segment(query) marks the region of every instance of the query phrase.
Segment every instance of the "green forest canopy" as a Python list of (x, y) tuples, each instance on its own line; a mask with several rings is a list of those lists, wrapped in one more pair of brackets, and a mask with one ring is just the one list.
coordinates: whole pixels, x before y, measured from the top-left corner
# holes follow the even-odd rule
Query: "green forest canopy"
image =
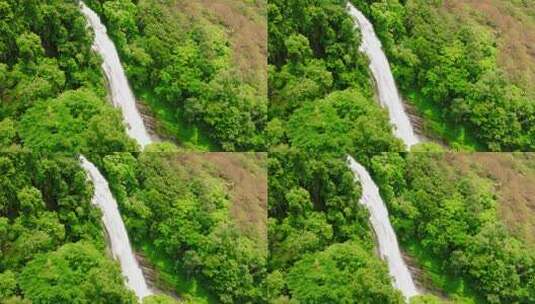
[[(267, 114), (267, 103), (265, 91), (265, 66), (259, 57), (262, 52), (264, 41), (256, 41), (263, 36), (262, 30), (266, 28), (261, 22), (262, 5), (245, 4), (241, 5), (219, 1), (220, 6), (227, 9), (231, 15), (227, 16), (222, 12), (214, 12), (216, 21), (207, 18), (201, 4), (196, 1), (169, 1), (143, 0), (139, 1), (123, 0), (89, 0), (88, 4), (100, 15), (119, 51), (130, 81), (138, 95), (144, 97), (158, 119), (163, 120), (160, 131), (165, 136), (173, 138), (181, 144), (194, 149), (222, 149), (226, 151), (265, 150), (263, 131), (265, 127)], [(231, 19), (241, 18), (245, 29), (238, 29)], [(249, 50), (251, 53), (244, 53), (237, 45)], [(204, 140), (207, 135), (210, 142)], [(254, 42), (246, 42), (247, 38)], [(219, 21), (225, 25), (219, 26)], [(226, 26), (236, 28), (232, 30)]]
[(83, 152), (132, 151), (138, 150), (135, 143), (126, 136), (120, 113), (105, 100), (105, 89), (104, 80), (99, 67), (100, 60), (95, 53), (91, 51), (92, 39), (91, 31), (86, 30), (86, 21), (75, 2), (53, 0), (44, 2), (38, 1), (25, 1), (1, 0), (0, 5), (1, 18), (0, 23), (0, 140), (1, 150), (23, 148), (34, 151), (64, 152), (71, 151)]
[[(264, 299), (264, 280), (266, 269), (266, 251), (265, 240), (256, 238), (257, 233), (248, 233), (243, 226), (238, 226), (232, 213), (232, 204), (236, 203), (229, 185), (234, 183), (223, 179), (224, 174), (206, 154), (176, 153), (151, 153), (144, 152), (138, 158), (126, 153), (111, 154), (103, 157), (103, 166), (109, 183), (121, 207), (121, 213), (133, 243), (149, 256), (149, 260), (170, 261), (162, 271), (169, 274), (170, 278), (167, 283), (172, 285), (171, 289), (185, 299), (197, 303), (211, 303), (215, 302), (228, 303), (261, 303)], [(240, 168), (249, 162), (249, 166), (255, 167), (262, 164), (262, 160), (253, 154), (239, 155), (220, 153), (217, 157), (228, 160), (227, 165), (235, 160)], [(241, 183), (236, 185), (238, 191), (245, 191)], [(259, 204), (254, 201), (246, 201), (242, 204)], [(257, 227), (261, 232), (266, 230), (262, 227)], [(260, 221), (255, 225), (266, 225)], [(209, 295), (215, 295), (215, 299)]]
[[(495, 182), (490, 175), (475, 165), (478, 158), (494, 157), (491, 155), (459, 155), (443, 153), (411, 153), (404, 155), (393, 153), (383, 153), (371, 157), (371, 166), (375, 181), (379, 184), (382, 196), (386, 200), (393, 224), (402, 244), (423, 264), (424, 273), (430, 276), (429, 289), (439, 288), (461, 303), (470, 303), (475, 299), (483, 303), (532, 303), (535, 299), (535, 253), (523, 241), (509, 232), (500, 216)], [(512, 201), (503, 202), (499, 204), (516, 204)], [(501, 156), (495, 155), (497, 161)]]
[[(524, 67), (529, 67), (533, 59), (523, 59), (527, 54), (505, 60), (507, 50), (516, 51), (523, 49), (524, 39), (513, 41), (506, 35), (500, 37), (495, 33), (503, 30), (512, 35), (509, 25), (504, 25), (501, 18), (509, 18), (510, 23), (518, 25), (517, 30), (524, 27), (518, 23), (525, 24), (528, 35), (535, 33), (534, 6), (528, 1), (495, 1), (489, 6), (482, 1), (442, 0), (429, 1), (425, 0), (352, 0), (373, 22), (377, 33), (382, 41), (399, 87), (406, 97), (417, 106), (424, 116), (428, 133), (450, 142), (454, 149), (476, 149), (488, 151), (535, 151), (535, 87), (517, 74), (522, 73), (527, 77), (533, 74), (513, 62), (525, 62)], [(499, 7), (501, 12), (495, 19), (484, 17), (489, 8)], [(511, 68), (512, 61), (517, 70)]]
[(405, 149), (400, 141), (394, 137), (386, 110), (382, 109), (375, 101), (366, 57), (357, 50), (360, 44), (360, 33), (355, 29), (353, 19), (346, 13), (344, 0), (331, 0), (283, 1), (275, 0), (268, 3), (269, 38), (268, 42), (269, 84), (269, 122), (266, 130), (267, 144), (275, 151), (286, 146), (290, 146), (313, 153), (338, 152), (355, 153), (359, 151), (401, 151)]
[(268, 272), (266, 280), (269, 303), (404, 303), (401, 293), (394, 288), (386, 266), (373, 252), (373, 238), (368, 219), (369, 215), (366, 209), (357, 202), (362, 192), (345, 162), (345, 156), (334, 157), (327, 154), (310, 159), (306, 153), (290, 151), (269, 154), (269, 189), (268, 234), (270, 253), (268, 260)]
[(100, 211), (91, 204), (92, 188), (76, 157), (57, 154), (50, 155), (23, 153), (2, 153), (0, 157), (0, 303), (116, 303), (131, 304), (138, 303), (134, 293), (126, 288), (118, 264), (106, 256), (103, 230), (100, 220)]

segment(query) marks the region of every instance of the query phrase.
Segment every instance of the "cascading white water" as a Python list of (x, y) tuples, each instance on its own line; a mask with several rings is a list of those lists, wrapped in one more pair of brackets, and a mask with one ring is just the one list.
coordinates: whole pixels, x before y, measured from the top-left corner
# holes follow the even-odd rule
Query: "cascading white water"
[[(372, 179), (366, 168), (355, 161), (351, 156), (347, 156), (348, 164), (356, 179), (361, 183), (363, 191), (360, 201), (370, 212), (370, 220), (377, 237), (378, 246), (381, 257), (387, 262), (390, 274), (393, 278), (394, 286), (401, 291), (407, 300), (411, 297), (419, 294), (411, 276), (410, 272), (402, 257), (394, 230), (389, 220), (387, 208), (379, 193), (379, 189)], [(405, 111), (386, 56), (383, 51), (381, 43), (374, 31), (373, 26), (367, 18), (348, 1), (347, 8), (350, 15), (354, 18), (356, 27), (360, 28), (362, 35), (362, 44), (359, 49), (368, 56), (370, 61), (370, 69), (376, 82), (380, 102), (382, 106), (388, 109), (390, 121), (395, 127), (395, 135), (403, 141), (408, 148), (420, 142), (414, 131), (408, 116)]]
[(103, 59), (102, 68), (106, 75), (109, 82), (109, 87), (113, 104), (121, 109), (126, 123), (128, 135), (133, 138), (143, 147), (151, 143), (151, 138), (145, 127), (143, 120), (136, 106), (136, 101), (133, 93), (130, 87), (115, 46), (111, 39), (108, 37), (106, 28), (101, 22), (99, 16), (82, 2), (80, 2), (81, 11), (85, 15), (88, 22), (95, 32), (95, 39), (93, 45), (94, 50), (101, 55)]
[[(103, 214), (103, 222), (109, 237), (109, 245), (113, 255), (119, 262), (128, 287), (133, 290), (140, 300), (145, 297), (153, 294), (146, 282), (141, 269), (133, 253), (125, 226), (122, 220), (117, 203), (110, 190), (106, 180), (95, 166), (84, 157), (80, 156), (81, 165), (85, 170), (95, 186), (92, 203), (100, 208)], [(107, 35), (106, 29), (97, 14), (80, 1), (81, 12), (86, 16), (89, 25), (94, 29), (95, 37), (93, 48), (100, 54), (103, 59), (102, 67), (107, 77), (113, 105), (121, 109), (127, 128), (127, 134), (138, 142), (142, 148), (151, 143), (151, 139), (145, 127), (141, 116), (136, 107), (135, 98), (130, 88), (116, 49), (112, 41)]]
[(379, 251), (382, 258), (387, 262), (390, 274), (393, 278), (395, 287), (400, 290), (406, 299), (419, 294), (419, 293), (413, 281), (407, 265), (403, 261), (395, 233), (390, 223), (386, 206), (379, 193), (379, 189), (372, 179), (366, 168), (359, 164), (349, 155), (347, 159), (348, 164), (355, 177), (362, 184), (362, 195), (360, 202), (369, 210), (371, 223), (377, 237)]
[(129, 240), (126, 229), (120, 215), (117, 203), (110, 190), (106, 180), (95, 166), (84, 157), (80, 156), (81, 165), (87, 173), (94, 186), (94, 195), (91, 202), (102, 210), (103, 215), (102, 219), (109, 236), (110, 246), (114, 257), (119, 261), (123, 275), (126, 277), (126, 285), (133, 290), (139, 299), (141, 299), (152, 294), (152, 292), (148, 287), (140, 267), (133, 253)]
[(403, 104), (396, 86), (395, 81), (390, 68), (388, 60), (382, 49), (382, 44), (376, 35), (372, 24), (364, 15), (348, 1), (347, 8), (349, 13), (355, 20), (356, 27), (360, 28), (362, 35), (362, 43), (359, 49), (368, 56), (370, 61), (370, 69), (376, 82), (380, 102), (382, 106), (388, 109), (390, 121), (395, 127), (395, 135), (402, 140), (409, 148), (420, 141), (414, 131), (408, 116), (404, 109)]

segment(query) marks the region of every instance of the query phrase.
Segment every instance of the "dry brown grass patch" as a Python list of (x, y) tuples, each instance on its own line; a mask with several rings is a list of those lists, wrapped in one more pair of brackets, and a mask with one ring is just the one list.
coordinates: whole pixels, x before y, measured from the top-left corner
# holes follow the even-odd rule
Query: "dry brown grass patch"
[(462, 153), (452, 153), (448, 156), (450, 165), (451, 164), (463, 172), (476, 171), (480, 176), (492, 179), (495, 183), (499, 203), (498, 208), (498, 214), (500, 218), (512, 233), (516, 236), (530, 244), (535, 246), (535, 154), (490, 153), (474, 153), (470, 154)]
[(172, 157), (170, 165), (177, 164), (184, 168), (194, 176), (199, 176), (204, 172), (209, 172), (211, 176), (222, 179), (225, 184), (231, 200), (230, 213), (234, 222), (243, 234), (258, 242), (259, 249), (264, 251), (267, 250), (267, 153), (229, 153), (221, 152), (199, 153), (192, 152), (190, 153), (178, 153)]
[(233, 53), (233, 59), (237, 72), (239, 72), (242, 79), (252, 84), (259, 89), (260, 93), (265, 95), (267, 91), (267, 33), (266, 4), (264, 0), (258, 1), (216, 0), (181, 0), (176, 2), (177, 9), (193, 18), (206, 18), (214, 24), (218, 24), (222, 26), (229, 37)]
[(443, 3), (446, 10), (453, 13), (461, 18), (461, 20), (474, 20), (492, 30), (498, 39), (498, 65), (504, 70), (511, 81), (535, 95), (535, 2), (522, 7), (518, 4), (514, 4), (509, 0), (447, 0)]

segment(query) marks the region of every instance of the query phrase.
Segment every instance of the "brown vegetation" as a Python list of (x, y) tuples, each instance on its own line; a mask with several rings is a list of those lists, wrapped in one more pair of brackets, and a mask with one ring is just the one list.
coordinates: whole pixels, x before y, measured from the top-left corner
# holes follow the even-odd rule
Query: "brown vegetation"
[(251, 83), (259, 90), (261, 94), (267, 92), (267, 39), (266, 0), (247, 1), (225, 0), (178, 0), (176, 4), (177, 9), (194, 19), (207, 18), (211, 23), (221, 25), (224, 29), (230, 39), (233, 55), (234, 62), (243, 79)]
[(231, 199), (233, 204), (231, 208), (231, 213), (236, 223), (243, 233), (252, 238), (259, 241), (267, 250), (267, 207), (267, 182), (266, 153), (209, 153), (204, 155), (208, 161), (212, 163), (221, 177), (228, 181), (231, 194)]
[(510, 80), (522, 88), (529, 91), (530, 95), (535, 97), (535, 88), (533, 84), (535, 83), (535, 1), (486, 0), (446, 0), (443, 5), (447, 11), (453, 13), (461, 19), (460, 24), (474, 21), (490, 29), (498, 40), (498, 65), (503, 68)]
[(179, 164), (183, 166), (194, 175), (196, 175), (208, 169), (212, 176), (218, 177), (224, 180), (230, 195), (232, 203), (230, 210), (232, 218), (242, 233), (254, 240), (259, 242), (260, 249), (267, 251), (267, 153), (234, 153), (215, 152), (211, 153), (178, 153), (175, 159)]
[(476, 153), (472, 154), (456, 153), (450, 153), (448, 158), (450, 163), (465, 173), (469, 171), (476, 172), (479, 176), (489, 178), (494, 181), (499, 203), (498, 210), (498, 214), (504, 223), (513, 234), (526, 242), (535, 246), (535, 153)]

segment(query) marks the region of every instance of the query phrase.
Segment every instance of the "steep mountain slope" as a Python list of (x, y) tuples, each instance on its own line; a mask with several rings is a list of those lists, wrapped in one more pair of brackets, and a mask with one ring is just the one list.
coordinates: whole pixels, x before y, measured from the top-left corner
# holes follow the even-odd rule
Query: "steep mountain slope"
[(444, 296), (456, 303), (531, 303), (534, 299), (535, 252), (532, 238), (534, 210), (533, 205), (533, 167), (535, 163), (532, 154), (474, 153), (410, 153), (406, 155), (385, 153), (372, 157), (371, 165), (374, 177), (380, 186), (383, 197), (387, 200), (392, 221), (403, 246), (421, 271), (419, 280), (428, 290)]
[(145, 257), (145, 261), (157, 271), (152, 278), (157, 287), (178, 295), (181, 299), (195, 303), (214, 303), (261, 302), (264, 296), (263, 291), (267, 250), (266, 238), (266, 181), (265, 154), (213, 153), (162, 153), (144, 152), (136, 158), (132, 154), (120, 153), (104, 156), (102, 160), (102, 166), (112, 189), (119, 203), (122, 215), (132, 241)]
[(87, 23), (78, 6), (72, 1), (24, 1), (2, 0), (0, 7), (0, 150), (8, 149), (15, 150), (22, 147), (34, 151), (65, 152), (72, 151), (96, 151), (100, 152), (123, 151), (133, 151), (137, 149), (135, 142), (127, 137), (120, 113), (106, 99), (106, 88), (104, 78), (99, 67), (100, 59), (91, 49), (93, 39), (91, 31), (86, 28)]
[(508, 228), (511, 233), (531, 246), (535, 246), (535, 154), (525, 153), (514, 154), (492, 153), (478, 153), (476, 154), (449, 154), (447, 160), (449, 164), (457, 168), (464, 174), (471, 172), (475, 172), (480, 176), (491, 179), (495, 185), (497, 201), (498, 201), (498, 215), (501, 220)]
[(268, 258), (267, 293), (269, 303), (371, 303), (400, 304), (404, 302), (402, 294), (394, 287), (386, 265), (374, 252), (374, 237), (369, 221), (369, 212), (358, 202), (363, 193), (360, 183), (356, 182), (342, 154), (336, 157), (327, 154), (311, 157), (307, 153), (292, 151), (270, 153), (269, 160), (269, 183), (268, 234), (270, 254)]
[(444, 1), (443, 10), (456, 16), (462, 23), (476, 23), (488, 29), (496, 37), (497, 51), (497, 63), (503, 69), (506, 74), (508, 79), (520, 87), (526, 90), (532, 100), (535, 100), (535, 48), (534, 44), (535, 40), (535, 3), (531, 1), (517, 1), (495, 0), (475, 1), (477, 0), (448, 0)]
[(101, 216), (100, 210), (91, 204), (93, 189), (80, 165), (77, 157), (63, 154), (46, 155), (34, 153), (0, 153), (0, 303), (73, 303), (78, 302), (136, 304), (137, 300), (133, 292), (126, 287), (118, 264), (106, 253), (106, 235), (100, 220)]
[(264, 150), (263, 133), (267, 116), (265, 55), (266, 47), (265, 3), (261, 1), (203, 1), (199, 0), (191, 1), (179, 0), (167, 1), (145, 0), (140, 1), (122, 0), (91, 0), (87, 3), (101, 16), (119, 51), (131, 84), (141, 102), (140, 106), (146, 105), (147, 120), (161, 137), (172, 139), (186, 148), (198, 150), (241, 151)]
[(492, 151), (535, 151), (535, 106), (532, 81), (534, 60), (532, 47), (534, 6), (530, 1), (470, 1), (442, 0), (434, 1), (412, 0), (405, 1), (391, 0), (370, 1), (366, 0), (351, 1), (371, 18), (391, 61), (397, 82), (404, 95), (424, 118), (424, 128), (430, 138), (446, 141), (453, 149)]
[(358, 151), (400, 151), (405, 149), (401, 141), (394, 137), (393, 128), (388, 118), (388, 113), (374, 100), (374, 89), (368, 68), (367, 56), (360, 52), (361, 34), (355, 27), (355, 22), (346, 10), (345, 0), (330, 0), (326, 1), (312, 0), (303, 1), (297, 0), (286, 1), (276, 0), (269, 3), (268, 18), (269, 24), (268, 53), (269, 73), (269, 122), (266, 129), (267, 142), (273, 151), (283, 150), (288, 146), (312, 153), (322, 153), (339, 152), (354, 153)]

